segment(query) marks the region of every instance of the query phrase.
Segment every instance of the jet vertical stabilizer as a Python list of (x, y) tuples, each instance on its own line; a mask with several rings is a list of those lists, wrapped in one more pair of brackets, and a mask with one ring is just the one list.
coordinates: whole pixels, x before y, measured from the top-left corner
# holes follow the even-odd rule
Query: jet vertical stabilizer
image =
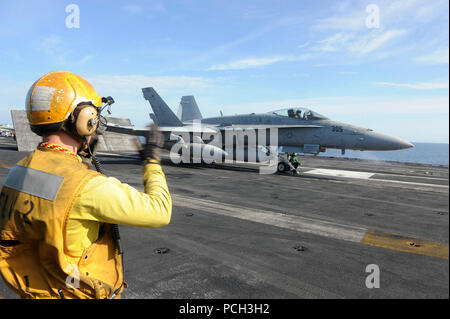
[(182, 123), (168, 106), (152, 87), (145, 88), (141, 88), (145, 99), (148, 100), (153, 110), (157, 120), (159, 126), (182, 126)]
[(196, 120), (201, 120), (202, 116), (198, 106), (195, 100), (194, 96), (183, 96), (181, 99), (178, 110), (177, 115), (178, 117), (182, 122)]

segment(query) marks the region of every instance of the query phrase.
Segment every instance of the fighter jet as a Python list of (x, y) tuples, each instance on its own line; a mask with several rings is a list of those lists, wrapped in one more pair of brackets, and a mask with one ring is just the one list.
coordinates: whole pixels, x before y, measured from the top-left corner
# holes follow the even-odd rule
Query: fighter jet
[[(300, 107), (287, 108), (266, 113), (255, 113), (227, 116), (203, 118), (193, 96), (184, 96), (181, 100), (177, 117), (152, 87), (142, 88), (143, 96), (150, 104), (153, 110), (152, 119), (159, 125), (159, 129), (165, 133), (167, 146), (171, 147), (175, 143), (180, 142), (179, 134), (188, 133), (221, 133), (224, 137), (224, 131), (232, 129), (264, 129), (277, 128), (278, 138), (277, 146), (281, 152), (293, 152), (316, 155), (320, 152), (325, 152), (327, 148), (341, 149), (343, 155), (346, 149), (379, 151), (396, 150), (414, 147), (410, 142), (369, 129), (360, 127), (345, 123), (332, 120), (308, 108)], [(108, 130), (137, 135), (145, 135), (145, 129), (129, 128), (127, 132), (123, 127), (108, 125)], [(200, 139), (196, 136), (193, 143), (207, 145), (204, 140)], [(222, 144), (221, 150), (225, 150), (226, 145)]]
[(328, 148), (341, 149), (343, 153), (347, 149), (364, 151), (365, 150), (378, 151), (397, 150), (415, 147), (409, 142), (386, 134), (380, 133), (368, 128), (364, 128), (345, 123), (332, 120), (310, 109), (301, 107), (287, 108), (259, 114), (254, 113), (242, 115), (224, 116), (202, 119), (200, 123), (212, 125), (228, 126), (251, 125), (256, 128), (259, 126), (264, 127), (271, 125), (275, 125), (278, 129), (279, 134), (278, 141), (279, 146), (287, 148), (298, 148), (304, 153), (314, 153), (323, 152)]

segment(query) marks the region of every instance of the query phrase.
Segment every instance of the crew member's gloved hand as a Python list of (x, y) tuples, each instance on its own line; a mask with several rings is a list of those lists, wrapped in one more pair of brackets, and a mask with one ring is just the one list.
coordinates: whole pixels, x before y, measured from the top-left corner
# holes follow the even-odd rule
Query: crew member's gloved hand
[(148, 131), (146, 139), (146, 143), (140, 153), (142, 161), (146, 162), (151, 161), (160, 163), (161, 159), (161, 149), (164, 145), (164, 137), (162, 133), (158, 130), (156, 125), (152, 125)]

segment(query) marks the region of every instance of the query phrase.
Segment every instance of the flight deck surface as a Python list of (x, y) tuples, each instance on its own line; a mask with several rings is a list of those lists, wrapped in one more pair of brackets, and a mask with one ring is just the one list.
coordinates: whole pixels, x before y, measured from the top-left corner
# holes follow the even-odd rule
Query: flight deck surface
[[(301, 175), (276, 174), (260, 175), (256, 165), (174, 165), (165, 157), (163, 167), (173, 199), (172, 223), (160, 229), (149, 229), (120, 226), (125, 256), (125, 277), (129, 287), (123, 294), (123, 298), (449, 298), (449, 270), (448, 251), (449, 229), (449, 186), (448, 167), (417, 164), (316, 157), (302, 157)], [(137, 159), (112, 155), (99, 155), (105, 173), (142, 191), (142, 167)], [(27, 153), (18, 153), (12, 139), (1, 138), (0, 143), (0, 185), (2, 185), (10, 168)], [(372, 272), (366, 272), (367, 265), (377, 265), (380, 276), (380, 288), (367, 288), (366, 279)], [(5, 299), (18, 297), (0, 280), (0, 296)]]

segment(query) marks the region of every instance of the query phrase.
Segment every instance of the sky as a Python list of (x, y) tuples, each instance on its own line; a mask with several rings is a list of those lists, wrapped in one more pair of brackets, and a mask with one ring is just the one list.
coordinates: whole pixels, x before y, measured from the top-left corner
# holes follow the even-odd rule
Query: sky
[(449, 143), (449, 4), (448, 0), (324, 1), (272, 0), (245, 1), (155, 0), (140, 1), (70, 0), (18, 0), (0, 2), (0, 123), (11, 123), (10, 109), (23, 109), (26, 93), (33, 82), (46, 73), (58, 70), (70, 71), (87, 79), (102, 96), (112, 96), (115, 100), (112, 116), (129, 118), (135, 125), (142, 126), (150, 122), (151, 108), (142, 95), (141, 87), (153, 86), (175, 113), (182, 95), (194, 95), (204, 117), (244, 113), (265, 112), (287, 107), (308, 107), (332, 119), (376, 130), (415, 142)]

